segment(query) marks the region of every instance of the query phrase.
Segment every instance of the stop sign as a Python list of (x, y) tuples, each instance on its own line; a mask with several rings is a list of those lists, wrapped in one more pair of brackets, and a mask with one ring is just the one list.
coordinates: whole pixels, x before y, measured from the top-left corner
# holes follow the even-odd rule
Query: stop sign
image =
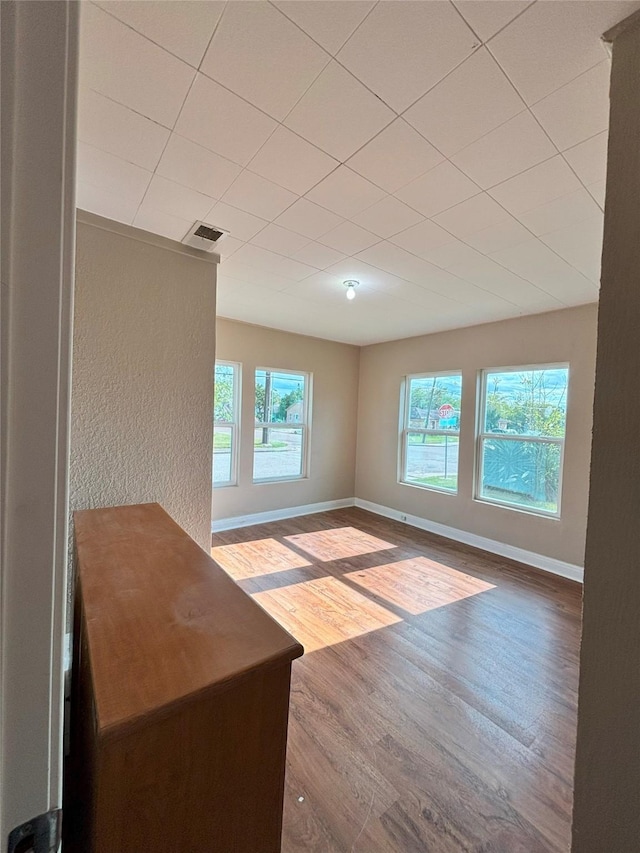
[(454, 409), (449, 403), (441, 405), (438, 411), (441, 419), (448, 419), (452, 417), (454, 413)]

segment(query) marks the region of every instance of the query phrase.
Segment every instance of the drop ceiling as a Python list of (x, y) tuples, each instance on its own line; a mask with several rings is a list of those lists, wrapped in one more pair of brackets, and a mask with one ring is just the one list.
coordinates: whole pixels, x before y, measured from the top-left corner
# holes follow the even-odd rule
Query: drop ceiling
[[(296, 0), (244, 2), (126, 0), (84, 1), (81, 8), (81, 65), (79, 102), (78, 207), (179, 241), (197, 219), (231, 231), (221, 245), (217, 312), (224, 317), (357, 344), (394, 339), (597, 301), (602, 233), (610, 61), (599, 39), (602, 33), (640, 7), (640, 2), (560, 0), (402, 0)], [(357, 299), (346, 301), (344, 279), (358, 279)]]

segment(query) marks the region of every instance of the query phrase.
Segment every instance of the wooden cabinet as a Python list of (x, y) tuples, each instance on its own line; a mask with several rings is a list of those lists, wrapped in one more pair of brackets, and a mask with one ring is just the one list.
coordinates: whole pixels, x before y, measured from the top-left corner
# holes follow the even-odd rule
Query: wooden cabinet
[(280, 848), (291, 661), (303, 653), (302, 647), (229, 578), (156, 503), (76, 512), (77, 588), (71, 726), (72, 747), (66, 775), (64, 853), (277, 853)]

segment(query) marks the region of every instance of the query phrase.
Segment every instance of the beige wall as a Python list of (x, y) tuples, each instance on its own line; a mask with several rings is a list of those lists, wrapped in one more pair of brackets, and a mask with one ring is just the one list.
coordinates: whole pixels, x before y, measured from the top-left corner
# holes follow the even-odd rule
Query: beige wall
[[(345, 498), (354, 497), (356, 424), (358, 389), (359, 347), (351, 346), (219, 318), (217, 324), (217, 359), (242, 363), (243, 376), (241, 432), (238, 485), (214, 489), (211, 515), (215, 520)], [(309, 478), (277, 483), (253, 484), (254, 377), (257, 366), (296, 370), (313, 373), (313, 391)]]
[(78, 221), (73, 364), (70, 502), (72, 509), (158, 501), (203, 548), (210, 548), (213, 365), (215, 357), (215, 303), (216, 269), (215, 256), (207, 256), (162, 238), (83, 213)]
[[(356, 482), (356, 497), (494, 540), (580, 566), (583, 562), (587, 507), (597, 311), (595, 304), (572, 309), (364, 347), (361, 356)], [(541, 364), (570, 362), (570, 374), (561, 520), (551, 519), (473, 501), (473, 485), (477, 375), (480, 368)], [(459, 458), (459, 493), (454, 496), (398, 483), (398, 451), (400, 388), (402, 379), (407, 374), (460, 369), (464, 375)]]
[(581, 655), (573, 836), (573, 853), (629, 853), (640, 849), (640, 588), (640, 397), (637, 390), (640, 371), (640, 190), (640, 16), (637, 12), (634, 23), (613, 41), (609, 143), (594, 418), (594, 432), (585, 569), (583, 632)]

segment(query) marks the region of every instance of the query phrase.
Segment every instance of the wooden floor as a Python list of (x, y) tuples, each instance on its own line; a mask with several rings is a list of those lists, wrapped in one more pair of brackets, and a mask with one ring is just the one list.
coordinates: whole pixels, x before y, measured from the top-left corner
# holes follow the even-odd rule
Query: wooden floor
[(569, 850), (581, 599), (579, 585), (353, 508), (220, 533), (213, 537), (213, 557), (307, 648), (304, 658), (294, 661), (282, 853), (459, 853), (545, 853)]

